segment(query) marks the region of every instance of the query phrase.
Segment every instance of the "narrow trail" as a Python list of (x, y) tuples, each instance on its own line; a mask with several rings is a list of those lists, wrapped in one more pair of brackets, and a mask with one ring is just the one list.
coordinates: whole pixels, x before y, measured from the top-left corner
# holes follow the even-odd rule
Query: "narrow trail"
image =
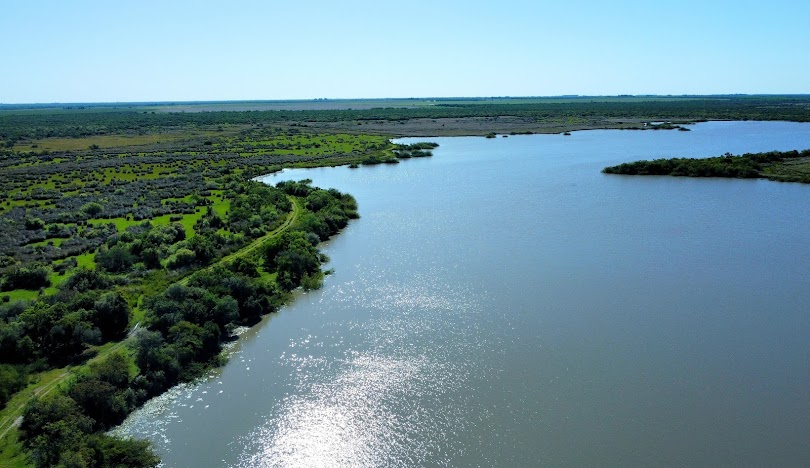
[(31, 391), (31, 395), (14, 409), (10, 415), (5, 418), (0, 423), (0, 428), (2, 428), (2, 432), (0, 432), (0, 440), (14, 427), (18, 426), (21, 421), (23, 411), (26, 405), (34, 398), (40, 397), (48, 394), (61, 383), (70, 375), (70, 371), (64, 371), (55, 379), (41, 386), (35, 388)]
[[(72, 369), (65, 369), (59, 376), (47, 383), (29, 390), (30, 395), (16, 406), (0, 423), (0, 439), (3, 439), (12, 428), (19, 426), (25, 406), (34, 399), (48, 394), (73, 375)], [(288, 196), (292, 204), (292, 210), (281, 225), (269, 233), (255, 240), (245, 247), (198, 271), (209, 270), (216, 266), (231, 262), (237, 258), (252, 254), (256, 251), (267, 241), (282, 234), (293, 225), (302, 212), (302, 207), (295, 198)], [(132, 328), (124, 339), (105, 349), (88, 361), (88, 363), (98, 360), (121, 348), (136, 335), (137, 331), (142, 327), (138, 321)], [(185, 285), (194, 274), (191, 274), (178, 282)]]
[(187, 285), (189, 281), (196, 273), (210, 270), (216, 266), (226, 264), (231, 262), (237, 258), (246, 256), (251, 254), (258, 250), (268, 240), (280, 235), (292, 226), (300, 215), (302, 208), (299, 203), (295, 198), (288, 196), (292, 204), (292, 210), (281, 225), (269, 233), (255, 240), (245, 247), (231, 254), (224, 257), (218, 261), (187, 276), (177, 283)]

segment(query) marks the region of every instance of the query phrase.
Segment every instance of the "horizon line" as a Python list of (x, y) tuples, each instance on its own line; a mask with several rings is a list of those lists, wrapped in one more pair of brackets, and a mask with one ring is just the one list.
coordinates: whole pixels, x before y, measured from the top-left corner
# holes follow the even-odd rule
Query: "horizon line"
[(45, 102), (0, 102), (0, 107), (36, 106), (40, 107), (47, 106), (89, 105), (102, 106), (137, 105), (167, 105), (233, 103), (267, 103), (300, 102), (357, 101), (386, 101), (459, 100), (534, 99), (548, 99), (615, 98), (663, 97), (674, 98), (705, 97), (730, 97), (783, 96), (787, 97), (810, 96), (810, 93), (721, 93), (699, 94), (646, 94), (611, 94), (597, 95), (577, 94), (516, 96), (512, 95), (492, 96), (436, 96), (414, 97), (378, 97), (356, 98), (330, 98), (326, 97), (316, 98), (266, 99), (180, 100), (154, 100), (132, 101), (83, 101), (63, 102), (59, 101)]

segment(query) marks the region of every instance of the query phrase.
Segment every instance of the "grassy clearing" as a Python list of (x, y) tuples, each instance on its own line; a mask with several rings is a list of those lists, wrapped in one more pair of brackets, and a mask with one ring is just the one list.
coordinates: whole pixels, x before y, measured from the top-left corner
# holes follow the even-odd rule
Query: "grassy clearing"
[(78, 268), (86, 268), (91, 269), (95, 268), (95, 252), (89, 252), (75, 257), (78, 263)]
[(57, 247), (62, 246), (60, 245), (69, 238), (51, 238), (45, 240), (28, 244), (27, 245), (32, 247), (50, 245)]
[(105, 224), (113, 223), (116, 227), (119, 232), (124, 232), (128, 227), (133, 226), (139, 224), (144, 221), (137, 221), (120, 217), (116, 218), (102, 219), (94, 219), (88, 220), (88, 223), (97, 226)]
[(782, 181), (782, 180), (789, 181), (797, 179), (806, 180), (810, 179), (810, 158), (800, 158), (793, 160), (788, 160), (765, 167), (762, 173), (767, 177), (773, 180)]
[(211, 207), (214, 212), (220, 217), (224, 218), (228, 212), (230, 208), (230, 201), (225, 199), (217, 199), (215, 198)]
[(162, 225), (167, 225), (171, 223), (171, 217), (183, 216), (178, 222), (184, 227), (187, 238), (193, 236), (195, 232), (194, 226), (196, 222), (204, 216), (204, 209), (198, 208), (195, 213), (184, 215), (164, 215), (156, 217), (151, 220), (152, 224), (157, 226)]
[(18, 432), (14, 430), (8, 432), (5, 437), (0, 438), (0, 460), (2, 460), (2, 468), (28, 468), (32, 465), (18, 440)]
[(38, 295), (38, 291), (26, 290), (19, 289), (2, 293), (2, 295), (10, 297), (10, 301), (23, 300), (29, 301), (35, 299)]
[(32, 150), (67, 151), (85, 150), (96, 144), (100, 149), (122, 147), (148, 145), (179, 141), (219, 134), (213, 131), (180, 131), (168, 133), (152, 133), (141, 135), (102, 135), (77, 138), (47, 138), (26, 142), (26, 146)]
[(34, 397), (41, 397), (48, 394), (55, 389), (64, 381), (64, 377), (68, 374), (69, 368), (63, 369), (54, 369), (36, 374), (31, 377), (29, 384), (26, 388), (14, 395), (0, 412), (0, 440), (8, 433), (17, 432), (13, 430), (15, 420), (21, 416), (26, 404)]

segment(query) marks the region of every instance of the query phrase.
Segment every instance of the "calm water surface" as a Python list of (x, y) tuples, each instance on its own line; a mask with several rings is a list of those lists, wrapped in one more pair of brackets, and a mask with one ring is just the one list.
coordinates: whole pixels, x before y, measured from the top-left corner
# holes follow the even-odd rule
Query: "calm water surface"
[(265, 181), (306, 177), (357, 196), (362, 217), (324, 247), (335, 271), (322, 290), (306, 294), (244, 335), (227, 365), (202, 383), (176, 389), (133, 415), (120, 431), (152, 440), (167, 466), (274, 466), (805, 465), (810, 461), (810, 271), (810, 209), (810, 186), (759, 181), (610, 176), (599, 173), (603, 166), (638, 159), (810, 148), (810, 124), (715, 121), (694, 126), (692, 131), (596, 131), (500, 138), (435, 138), (441, 145), (432, 158), (414, 159), (392, 166), (286, 171)]

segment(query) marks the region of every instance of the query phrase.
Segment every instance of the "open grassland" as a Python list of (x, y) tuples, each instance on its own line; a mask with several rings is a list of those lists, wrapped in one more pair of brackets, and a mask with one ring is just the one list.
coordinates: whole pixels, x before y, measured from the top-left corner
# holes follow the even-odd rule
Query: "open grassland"
[(29, 149), (33, 150), (62, 151), (79, 151), (87, 149), (94, 145), (101, 149), (142, 146), (186, 140), (191, 137), (198, 137), (202, 138), (216, 135), (222, 132), (212, 131), (184, 131), (180, 132), (154, 133), (131, 135), (99, 135), (86, 137), (72, 138), (59, 137), (36, 139), (29, 142)]

